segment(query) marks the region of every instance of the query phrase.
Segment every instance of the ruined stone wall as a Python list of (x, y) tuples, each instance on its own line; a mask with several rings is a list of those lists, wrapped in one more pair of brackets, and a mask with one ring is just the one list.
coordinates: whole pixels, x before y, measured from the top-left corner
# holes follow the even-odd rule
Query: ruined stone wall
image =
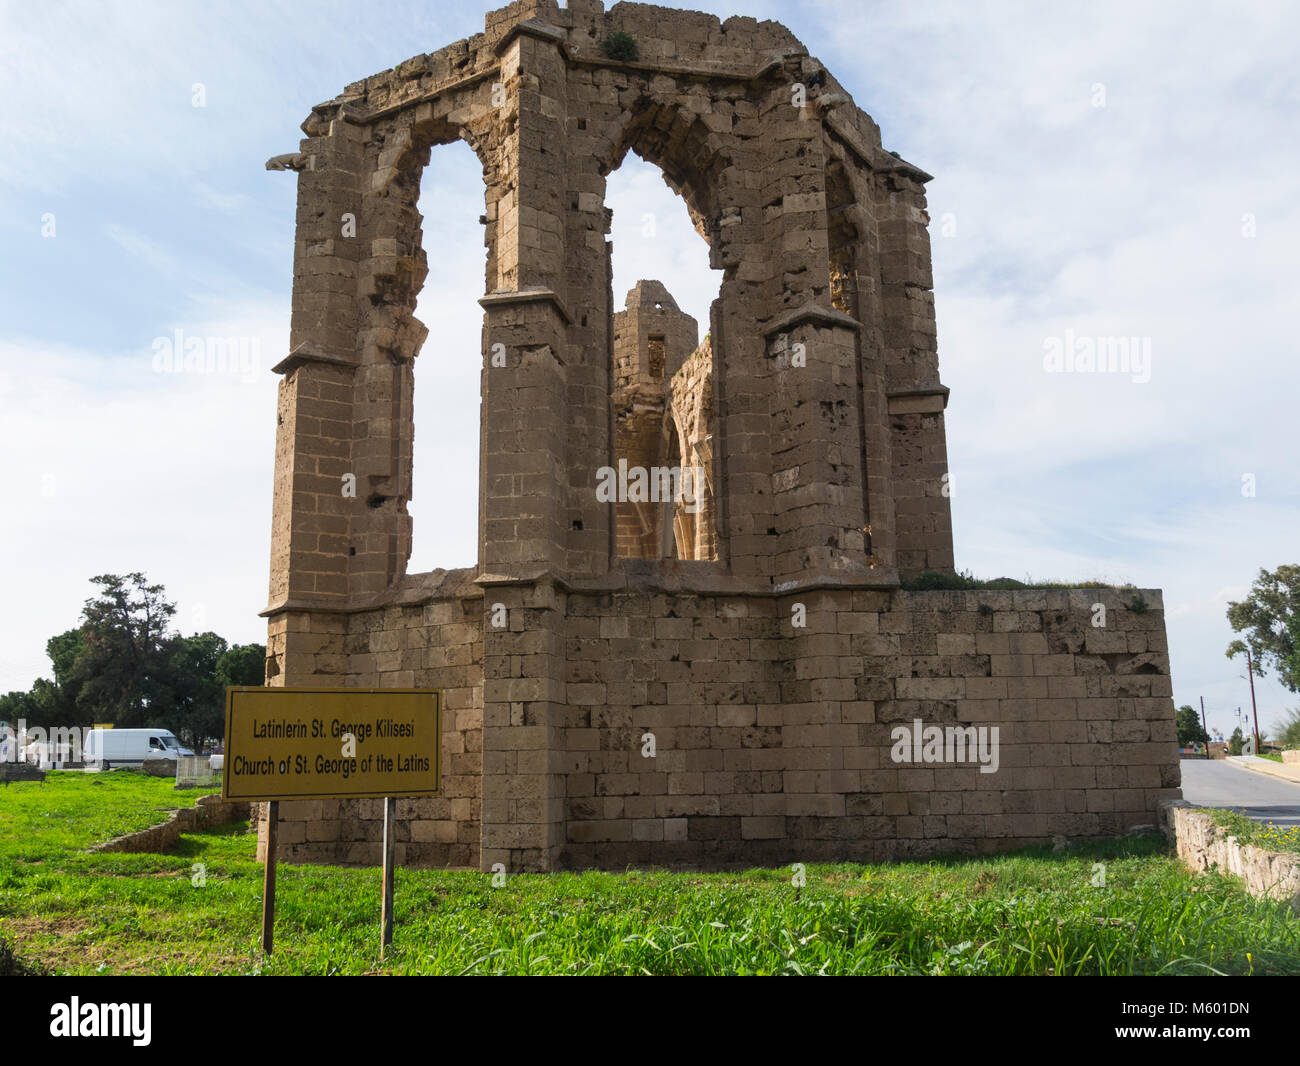
[[(999, 850), (1068, 838), (1121, 835), (1137, 824), (1155, 824), (1159, 801), (1178, 794), (1179, 766), (1159, 592), (1141, 593), (1153, 606), (1139, 614), (1124, 607), (1131, 599), (1111, 590), (1002, 592), (821, 591), (797, 597), (625, 594), (604, 598), (568, 597), (569, 683), (564, 735), (567, 841), (560, 861), (575, 867), (656, 863), (704, 866), (891, 858)], [(929, 725), (999, 728), (998, 770), (982, 774), (976, 764), (894, 762), (891, 729), (918, 720)], [(1092, 627), (1096, 602), (1107, 605), (1107, 627)], [(806, 607), (806, 627), (790, 625), (795, 602)], [(655, 757), (644, 755), (646, 734), (655, 736)]]
[[(1160, 801), (1178, 796), (1179, 769), (1160, 593), (1143, 590), (1148, 609), (1133, 611), (1133, 593), (1097, 590), (920, 592), (828, 590), (783, 597), (655, 592), (558, 595), (547, 609), (518, 607), (510, 612), (509, 637), (522, 652), (544, 639), (546, 614), (562, 610), (565, 620), (564, 710), (553, 719), (564, 832), (558, 866), (618, 868), (635, 863), (706, 867), (801, 861), (863, 861), (1004, 849), (1068, 838), (1114, 836), (1156, 821)], [(357, 684), (443, 686), (448, 706), (446, 798), (398, 801), (397, 860), (406, 865), (461, 866), (479, 863), (481, 688), (472, 685), (478, 669), (474, 601), (444, 601), (357, 616), (350, 640), (372, 648)], [(282, 803), (281, 856), (289, 860), (376, 863), (383, 804), (363, 800)], [(928, 727), (999, 728), (996, 773), (981, 773), (977, 763), (896, 762), (892, 729), (918, 721)], [(542, 805), (544, 784), (507, 772), (513, 804)], [(523, 728), (538, 728), (525, 705), (512, 703)], [(1106, 626), (1093, 626), (1097, 602), (1106, 608)], [(543, 754), (531, 747), (511, 753), (515, 761)], [(792, 624), (800, 604), (805, 626)]]
[[(641, 388), (662, 392), (662, 384), (670, 379), (698, 344), (698, 324), (694, 318), (680, 310), (672, 296), (660, 281), (641, 280), (626, 295), (625, 310), (613, 314), (614, 348), (614, 391), (616, 398), (626, 390)], [(655, 336), (661, 340), (657, 372), (652, 372), (651, 341)]]
[(951, 571), (954, 566), (953, 541), (949, 501), (954, 487), (947, 468), (945, 432), (942, 415), (926, 397), (899, 397), (891, 402), (889, 419), (893, 437), (891, 452), (894, 487), (895, 527), (899, 543), (897, 558), (900, 573), (904, 575)]
[(692, 471), (692, 499), (674, 510), (674, 530), (677, 546), (677, 558), (708, 561), (717, 560), (717, 520), (715, 500), (718, 490), (715, 480), (713, 449), (717, 418), (714, 387), (715, 373), (711, 339), (708, 335), (676, 372), (670, 384), (670, 409), (679, 447), (675, 462)]
[[(268, 684), (442, 687), (448, 709), (442, 798), (398, 803), (398, 861), (533, 870), (628, 861), (739, 862), (996, 848), (1049, 836), (1120, 832), (1178, 783), (1161, 613), (1114, 612), (1106, 633), (1087, 633), (1072, 593), (901, 593), (902, 578), (954, 566), (944, 423), (948, 394), (939, 377), (923, 171), (883, 148), (878, 126), (783, 25), (640, 5), (524, 0), (488, 14), (483, 32), (350, 85), (308, 115), (299, 149), (267, 163), (298, 174), (291, 350), (281, 359), (268, 621)], [(599, 470), (652, 450), (653, 436), (619, 433), (615, 406), (623, 376), (611, 282), (606, 178), (631, 151), (659, 167), (684, 204), (723, 278), (709, 320), (707, 358), (665, 338), (661, 449), (708, 456), (710, 529), (658, 526), (696, 554), (621, 544), (619, 504), (596, 493)], [(429, 153), (461, 138), (483, 163), (485, 252), (478, 562), (472, 571), (409, 575), (414, 366), (427, 331), (412, 315), (427, 269), (417, 199)], [(998, 724), (1008, 751), (998, 775), (884, 765), (886, 726), (915, 714), (942, 723)], [(284, 804), (283, 858), (371, 863), (378, 854), (378, 802)], [(600, 46), (614, 32), (635, 38), (637, 58), (612, 60)], [(654, 770), (641, 765), (636, 730), (663, 733)], [(807, 626), (790, 623), (796, 602), (807, 608)]]
[[(485, 614), (482, 589), (467, 581), (468, 570), (431, 574), (409, 591), (406, 602), (333, 618), (343, 671), (333, 680), (339, 685), (361, 688), (437, 688), (443, 692), (443, 796), (398, 801), (395, 853), (402, 864), (433, 866), (477, 866), (480, 837), (483, 719), (483, 631)], [(380, 862), (383, 804), (375, 799), (287, 801), (280, 803), (279, 853), (285, 860), (369, 864)]]
[[(665, 287), (659, 281), (641, 280), (627, 293), (626, 310), (612, 315), (614, 389), (612, 398), (615, 427), (614, 456), (629, 467), (647, 471), (680, 465), (680, 450), (672, 423), (668, 421), (672, 377), (697, 345), (699, 328), (694, 317), (681, 312)], [(672, 504), (654, 500), (625, 499), (617, 502), (617, 557), (641, 559), (672, 557)]]
[[(938, 380), (922, 171), (881, 148), (878, 127), (782, 25), (636, 5), (554, 4), (538, 0), (491, 13), (484, 33), (348, 86), (342, 95), (313, 109), (299, 153), (289, 158), (300, 188), (291, 349), (284, 361), (274, 518), (272, 610), (350, 603), (401, 585), (410, 549), (413, 366), (427, 331), (411, 314), (427, 269), (416, 202), (428, 154), (457, 137), (470, 143), (485, 167), (485, 353), (503, 350), (503, 363), (484, 365), (480, 565), (491, 573), (532, 570), (600, 576), (617, 565), (616, 515), (591, 492), (596, 474), (618, 451), (608, 405), (616, 386), (604, 179), (631, 150), (658, 165), (684, 202), (724, 279), (711, 317), (718, 421), (713, 441), (718, 560), (759, 584), (889, 576), (920, 555), (942, 566), (943, 548), (909, 543), (913, 527), (895, 522), (895, 478), (933, 512), (916, 535), (930, 540), (947, 528), (947, 498), (936, 493), (932, 467), (894, 463), (889, 413), (897, 395), (928, 397), (932, 417), (919, 427), (929, 454), (942, 457), (943, 388)], [(638, 57), (626, 62), (606, 58), (599, 43), (616, 31), (636, 37)], [(355, 496), (339, 497), (337, 479), (355, 478)]]

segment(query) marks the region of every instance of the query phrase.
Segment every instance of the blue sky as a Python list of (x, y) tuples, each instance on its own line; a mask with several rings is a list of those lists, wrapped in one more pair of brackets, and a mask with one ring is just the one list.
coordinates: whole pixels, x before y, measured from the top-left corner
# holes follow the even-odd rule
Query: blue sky
[[(937, 176), (929, 187), (941, 372), (952, 393), (947, 420), (958, 566), (982, 576), (1125, 580), (1165, 590), (1176, 702), (1206, 701), (1212, 726), (1231, 729), (1230, 709), (1250, 703), (1242, 667), (1224, 658), (1227, 600), (1244, 597), (1257, 570), (1297, 559), (1296, 335), (1300, 335), (1300, 147), (1295, 117), (1300, 107), (1300, 9), (1281, 4), (737, 3), (690, 6), (784, 21), (881, 126), (886, 146)], [(19, 3), (0, 5), (0, 394), (0, 452), (10, 488), (0, 523), (7, 609), (0, 613), (0, 692), (48, 673), (44, 639), (75, 624), (93, 574), (142, 569), (170, 590), (183, 632), (212, 628), (234, 641), (264, 640), (276, 378), (269, 371), (287, 346), (296, 179), (262, 169), (267, 157), (296, 150), (306, 112), (354, 80), (481, 30), (485, 5), (327, 3), (122, 3)], [(432, 329), (418, 365), (414, 570), (471, 563), (474, 535), (482, 191), (477, 165), (466, 147), (436, 151), (424, 184), (425, 248), (436, 249), (417, 313)], [(682, 206), (653, 169), (631, 156), (610, 182), (617, 297), (641, 277), (659, 278), (704, 326), (718, 280)], [(1045, 345), (1064, 337), (1137, 337), (1150, 348), (1149, 375), (1045, 372)], [(155, 341), (183, 335), (242, 338), (251, 363), (233, 373), (169, 374), (154, 370)], [(1257, 684), (1263, 726), (1300, 699), (1268, 679)]]

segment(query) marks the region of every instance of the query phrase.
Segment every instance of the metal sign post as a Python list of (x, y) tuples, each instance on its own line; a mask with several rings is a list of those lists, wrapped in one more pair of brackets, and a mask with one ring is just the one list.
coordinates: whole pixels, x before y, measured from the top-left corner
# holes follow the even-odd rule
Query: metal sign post
[(380, 958), (384, 959), (388, 945), (392, 943), (394, 922), (393, 908), (394, 898), (394, 827), (396, 811), (396, 797), (385, 797), (384, 831), (382, 869), (381, 946)]
[(271, 954), (273, 949), (273, 936), (277, 855), (278, 801), (273, 800), (268, 803), (268, 821), (264, 867), (264, 882), (262, 928), (262, 952), (267, 955)]

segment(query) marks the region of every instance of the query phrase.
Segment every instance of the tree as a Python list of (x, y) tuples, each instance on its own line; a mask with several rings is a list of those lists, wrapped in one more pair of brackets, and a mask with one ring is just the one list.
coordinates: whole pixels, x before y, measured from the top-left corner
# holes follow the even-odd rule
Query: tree
[(217, 680), (223, 689), (228, 686), (260, 686), (265, 683), (266, 649), (263, 644), (233, 645), (220, 659), (217, 664)]
[(34, 682), (31, 690), (27, 692), (12, 692), (0, 697), (0, 721), (6, 721), (16, 727), (21, 720), (30, 728), (38, 726), (45, 728), (60, 726), (88, 724), (58, 685), (42, 677)]
[(217, 665), (230, 646), (216, 633), (208, 632), (189, 637), (175, 636), (168, 643), (167, 683), (170, 690), (170, 706), (162, 719), (185, 745), (197, 750), (206, 738), (223, 733), (223, 704), (224, 688), (217, 680)]
[(37, 721), (45, 726), (64, 725), (90, 726), (94, 720), (89, 710), (79, 706), (78, 699), (83, 683), (77, 674), (77, 662), (86, 649), (86, 635), (81, 626), (50, 638), (46, 645), (47, 654), (53, 666), (54, 680), (39, 679), (33, 684), (32, 697), (36, 704)]
[(46, 644), (46, 652), (53, 666), (55, 684), (69, 687), (76, 661), (86, 646), (86, 636), (83, 627), (79, 626), (49, 639)]
[(1284, 712), (1284, 718), (1274, 726), (1277, 737), (1277, 745), (1284, 749), (1300, 749), (1300, 708), (1294, 708)]
[(1282, 684), (1292, 691), (1300, 692), (1300, 565), (1281, 565), (1273, 573), (1261, 569), (1246, 600), (1228, 602), (1227, 617), (1234, 631), (1245, 634), (1245, 640), (1234, 640), (1227, 649), (1227, 656), (1231, 658), (1250, 649), (1255, 675), (1265, 676), (1265, 665), (1275, 669)]
[(176, 607), (166, 599), (162, 585), (150, 585), (142, 573), (103, 575), (91, 579), (99, 594), (85, 603), (81, 625), (49, 639), (45, 648), (53, 666), (54, 680), (37, 679), (29, 692), (11, 692), (0, 696), (0, 719), (16, 727), (23, 720), (29, 727), (88, 726), (100, 721), (120, 726), (166, 726), (196, 750), (206, 740), (224, 734), (224, 691), (230, 685), (262, 685), (265, 671), (265, 646), (258, 644), (232, 646), (212, 631), (185, 637), (169, 631)]
[(172, 706), (164, 721), (186, 745), (198, 751), (208, 739), (221, 738), (224, 734), (225, 693), (228, 686), (260, 685), (264, 682), (265, 664), (265, 646), (258, 644), (229, 646), (219, 635), (210, 632), (186, 637), (171, 638), (168, 679), (172, 695)]
[(83, 647), (73, 661), (68, 682), (79, 686), (76, 702), (78, 708), (93, 721), (103, 721), (126, 727), (151, 725), (172, 709), (168, 666), (170, 654), (168, 629), (176, 607), (165, 599), (163, 585), (148, 585), (143, 574), (136, 572), (124, 576), (102, 575), (90, 579), (101, 590), (98, 596), (87, 601), (83, 611)]
[(1242, 754), (1245, 740), (1241, 727), (1237, 726), (1228, 740), (1228, 755), (1238, 756)]
[(1291, 642), (1292, 650), (1286, 661), (1287, 672), (1294, 678), (1300, 678), (1300, 610), (1292, 613), (1287, 623), (1287, 633)]
[(1176, 724), (1179, 747), (1190, 747), (1196, 744), (1207, 743), (1209, 738), (1202, 727), (1198, 712), (1191, 705), (1184, 705), (1178, 709), (1176, 716)]
[(0, 696), (0, 722), (7, 723), (16, 730), (20, 721), (25, 721), (29, 724), (33, 723), (32, 712), (34, 704), (30, 693), (18, 691), (12, 691)]

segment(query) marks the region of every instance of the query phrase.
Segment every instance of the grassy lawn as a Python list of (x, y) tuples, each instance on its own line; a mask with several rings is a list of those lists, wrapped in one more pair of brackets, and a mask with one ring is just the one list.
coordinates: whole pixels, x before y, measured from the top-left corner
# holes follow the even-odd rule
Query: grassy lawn
[[(169, 783), (135, 774), (50, 773), (46, 783), (0, 786), (0, 932), (25, 966), (61, 973), (612, 973), (1107, 974), (1300, 973), (1300, 918), (1283, 903), (1254, 900), (1229, 878), (1185, 872), (1158, 838), (1086, 845), (1058, 855), (1040, 848), (995, 858), (889, 865), (809, 865), (805, 887), (794, 889), (789, 868), (722, 874), (640, 872), (510, 876), (502, 888), (478, 872), (398, 871), (396, 938), (385, 963), (378, 960), (379, 871), (313, 866), (280, 866), (275, 954), (264, 962), (257, 949), (262, 871), (243, 823), (185, 838), (171, 855), (86, 855), (86, 845), (165, 819), (166, 807), (193, 802), (196, 793), (174, 793)], [(1097, 863), (1104, 863), (1105, 887), (1094, 887)], [(206, 884), (193, 884), (196, 863), (204, 865)]]

